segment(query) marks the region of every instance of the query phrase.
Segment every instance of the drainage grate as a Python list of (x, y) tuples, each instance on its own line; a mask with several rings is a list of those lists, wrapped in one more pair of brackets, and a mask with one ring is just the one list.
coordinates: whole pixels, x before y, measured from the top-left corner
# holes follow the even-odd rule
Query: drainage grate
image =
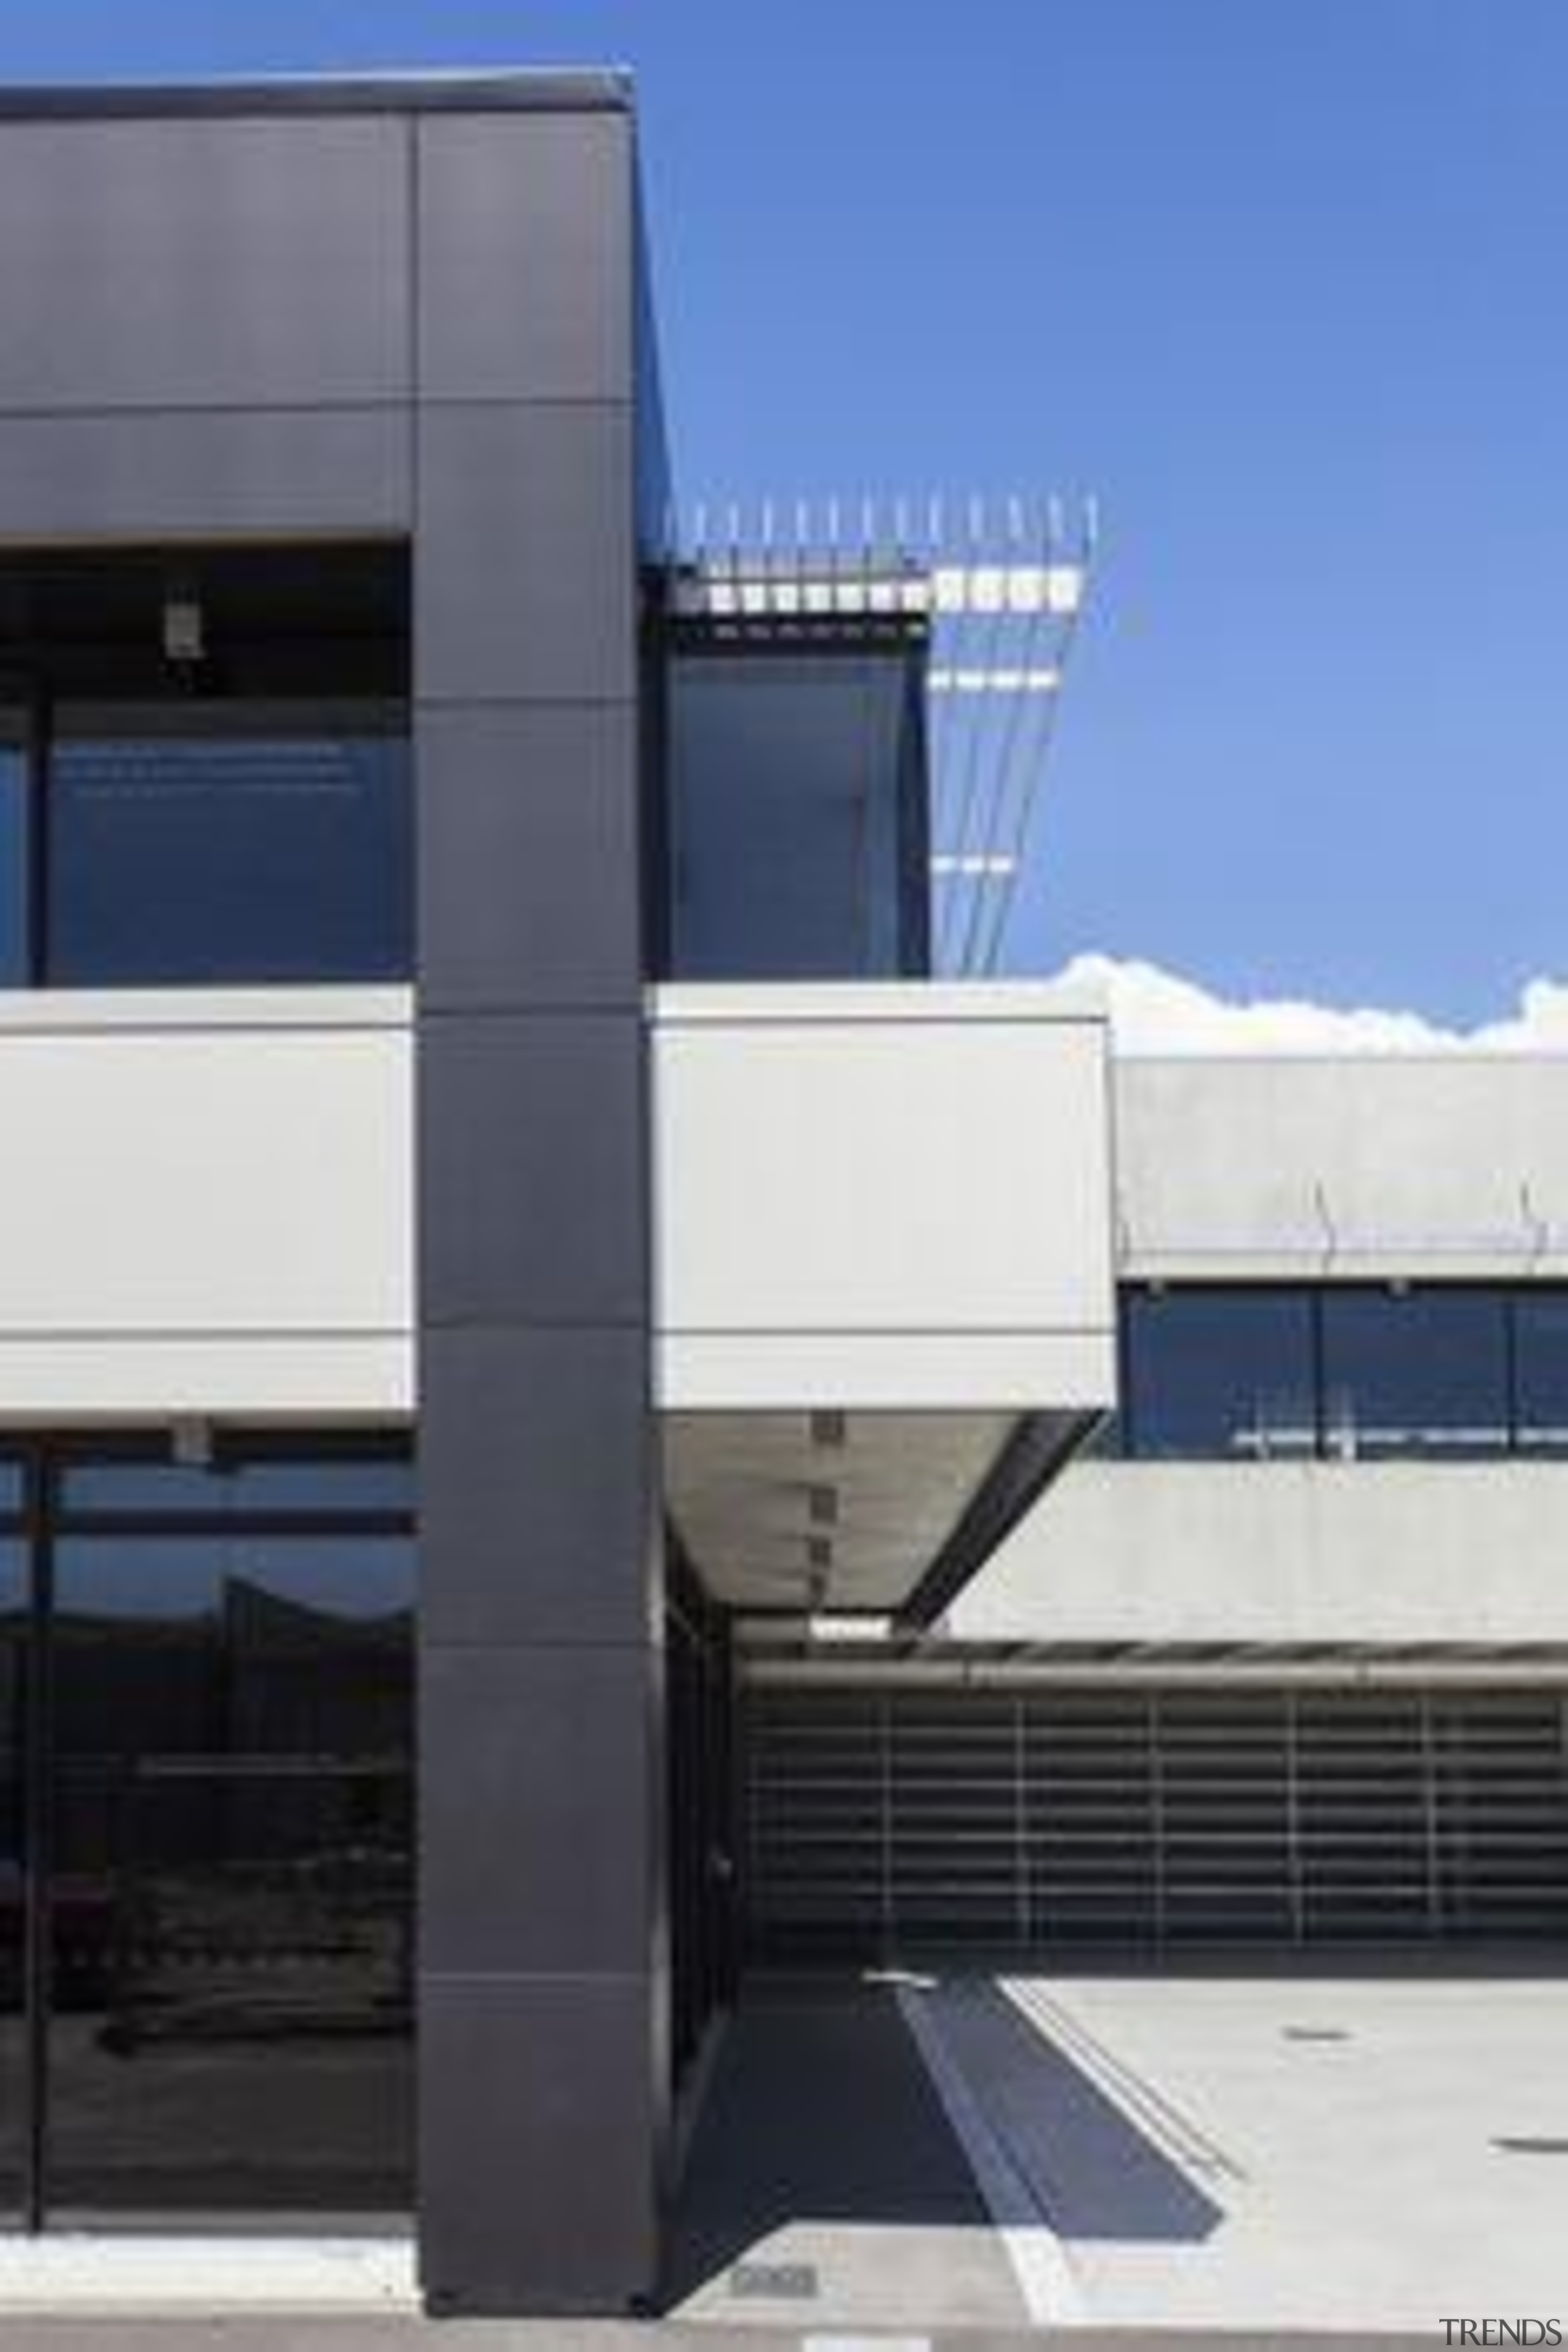
[(1283, 2038), (1291, 2042), (1315, 2043), (1342, 2043), (1349, 2042), (1352, 2037), (1349, 2030), (1340, 2027), (1289, 2024), (1282, 2028)]
[(1568, 2156), (1568, 2137), (1533, 2136), (1500, 2136), (1493, 2137), (1491, 2144), (1496, 2151), (1506, 2154), (1542, 2156)]
[(818, 2273), (814, 2265), (806, 2263), (787, 2263), (773, 2264), (744, 2263), (733, 2265), (731, 2274), (731, 2294), (737, 2298), (816, 2299), (819, 2293)]

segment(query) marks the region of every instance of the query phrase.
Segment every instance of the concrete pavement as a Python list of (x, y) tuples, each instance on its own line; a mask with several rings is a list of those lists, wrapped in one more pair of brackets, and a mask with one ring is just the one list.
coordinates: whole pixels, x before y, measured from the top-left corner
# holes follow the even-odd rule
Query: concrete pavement
[(1399, 1969), (994, 1976), (965, 1972), (890, 1983), (808, 1978), (755, 1981), (719, 2053), (688, 2166), (662, 2322), (426, 2322), (415, 2309), (408, 2242), (110, 2240), (0, 2242), (0, 2352), (1009, 2352), (1041, 2338), (1106, 2352), (1173, 2352), (1222, 2342), (1227, 2352), (1352, 2352), (1359, 2345), (1442, 2347), (1444, 2317), (1557, 2317), (1568, 2337), (1568, 1976), (1544, 1967), (1415, 1972), (1408, 1958)]
[(947, 1980), (921, 1997), (988, 2129), (1061, 2249), (1075, 2320), (1102, 2326), (1408, 2331), (1441, 2344), (1443, 2317), (1555, 2316), (1568, 2337), (1568, 1979), (1556, 1972), (1418, 1975), (1409, 1962), (1399, 1974), (1044, 1977)]

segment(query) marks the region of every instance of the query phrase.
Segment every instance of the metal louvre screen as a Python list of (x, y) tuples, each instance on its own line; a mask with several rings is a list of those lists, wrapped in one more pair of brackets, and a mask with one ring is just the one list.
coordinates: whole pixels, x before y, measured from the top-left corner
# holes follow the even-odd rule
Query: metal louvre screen
[(746, 1766), (749, 1937), (757, 1957), (781, 1959), (925, 1948), (1320, 1944), (1427, 1939), (1568, 1937), (1568, 1696), (1547, 1689), (1034, 1687), (1007, 1690), (758, 1686), (748, 1695)]

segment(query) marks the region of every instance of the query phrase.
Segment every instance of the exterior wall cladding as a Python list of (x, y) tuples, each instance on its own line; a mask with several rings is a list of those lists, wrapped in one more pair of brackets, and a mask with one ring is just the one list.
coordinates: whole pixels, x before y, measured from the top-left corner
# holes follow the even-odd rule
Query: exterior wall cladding
[[(413, 543), (415, 738), (418, 782), (419, 1391), (422, 1470), (420, 2236), (425, 2292), (435, 2307), (545, 2310), (632, 2303), (654, 2283), (661, 2136), (658, 1528), (647, 1396), (648, 1286), (637, 735), (636, 483), (658, 477), (654, 404), (639, 400), (634, 130), (624, 89), (611, 77), (9, 97), (0, 126), (0, 516), (10, 544), (276, 538), (405, 539)], [(520, 1193), (563, 1212), (519, 1217)]]

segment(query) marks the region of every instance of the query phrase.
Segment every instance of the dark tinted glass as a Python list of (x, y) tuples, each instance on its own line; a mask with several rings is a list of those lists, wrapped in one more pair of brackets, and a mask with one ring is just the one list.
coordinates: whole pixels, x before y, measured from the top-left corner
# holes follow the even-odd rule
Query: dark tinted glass
[(1568, 1455), (1568, 1297), (1559, 1294), (1521, 1297), (1515, 1302), (1517, 1434), (1521, 1450)]
[(675, 661), (669, 681), (670, 969), (692, 979), (888, 976), (924, 968), (927, 885), (921, 705), (908, 653), (692, 653)]
[(1310, 1296), (1300, 1292), (1191, 1287), (1164, 1293), (1131, 1293), (1126, 1303), (1127, 1404), (1124, 1417), (1129, 1450), (1143, 1456), (1258, 1458), (1312, 1452), (1316, 1443), (1313, 1335)]
[(48, 977), (58, 984), (89, 986), (400, 979), (412, 971), (411, 781), (407, 740), (379, 712), (286, 715), (281, 706), (247, 712), (215, 704), (182, 709), (155, 705), (120, 714), (61, 711), (51, 771)]
[(1509, 1443), (1508, 1339), (1505, 1303), (1500, 1295), (1478, 1289), (1405, 1293), (1326, 1291), (1322, 1307), (1326, 1442), (1331, 1453), (1347, 1455), (1431, 1454), (1454, 1458), (1503, 1450)]
[(68, 1516), (97, 1513), (234, 1517), (281, 1514), (312, 1517), (413, 1511), (415, 1504), (414, 1466), (407, 1456), (347, 1456), (312, 1461), (295, 1458), (247, 1459), (209, 1467), (137, 1460), (69, 1464), (61, 1476), (61, 1509)]
[(23, 719), (0, 709), (0, 988), (26, 985), (30, 977), (27, 762)]
[(0, 1542), (0, 2226), (14, 2227), (22, 2203), (26, 2125), (25, 2046), (26, 1861), (23, 1748), (28, 1592), (26, 1556), (20, 1542)]
[(57, 1546), (55, 2000), (49, 2033), (51, 2189), (60, 2216), (395, 2213), (411, 2203), (413, 1544), (406, 1538), (67, 1538)]

